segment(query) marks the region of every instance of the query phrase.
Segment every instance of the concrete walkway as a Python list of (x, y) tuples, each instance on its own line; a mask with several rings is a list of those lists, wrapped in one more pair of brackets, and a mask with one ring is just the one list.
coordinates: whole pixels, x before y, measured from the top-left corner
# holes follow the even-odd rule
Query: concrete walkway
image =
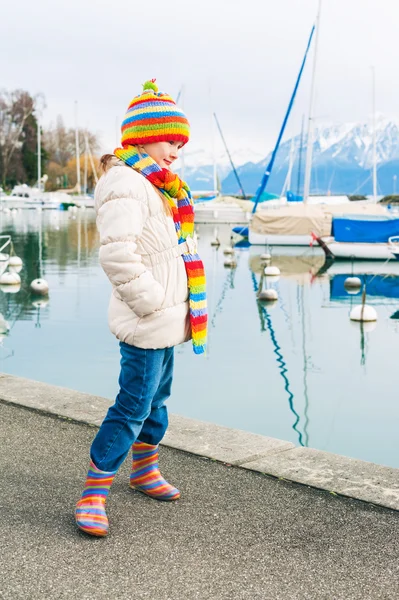
[(79, 497), (86, 472), (88, 449), (95, 432), (93, 427), (77, 424), (0, 402), (0, 514), (0, 598), (6, 600), (33, 599), (175, 600), (180, 599), (344, 600), (395, 599), (399, 597), (399, 513), (394, 511), (262, 475), (253, 471), (228, 466), (174, 449), (162, 448), (162, 471), (182, 492), (182, 499), (172, 504), (157, 502), (128, 488), (129, 463), (125, 463), (116, 477), (108, 505), (111, 528), (108, 539), (94, 539), (77, 531), (73, 517), (74, 503)]
[[(311, 448), (297, 448), (290, 442), (244, 431), (229, 428), (169, 413), (169, 426), (162, 444), (169, 447), (280, 478), (325, 490), (386, 507), (399, 510), (399, 469), (376, 464)], [(105, 398), (83, 393), (66, 388), (0, 373), (0, 401), (38, 410), (81, 423), (99, 426), (113, 401)]]

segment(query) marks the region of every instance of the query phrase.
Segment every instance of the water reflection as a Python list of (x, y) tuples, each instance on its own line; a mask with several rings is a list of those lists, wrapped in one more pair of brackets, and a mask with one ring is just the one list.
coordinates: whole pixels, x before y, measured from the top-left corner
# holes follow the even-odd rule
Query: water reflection
[[(375, 301), (379, 303), (384, 300), (388, 301), (392, 299), (399, 299), (399, 276), (388, 274), (384, 275), (380, 274), (357, 274), (362, 283), (362, 287), (366, 286), (367, 300), (369, 304)], [(345, 286), (345, 281), (352, 276), (350, 273), (333, 275), (330, 281), (330, 301), (349, 302), (353, 305), (354, 296), (360, 296), (362, 289), (349, 290)]]
[[(279, 344), (278, 344), (275, 331), (273, 327), (272, 320), (265, 303), (258, 298), (256, 300), (260, 319), (261, 331), (262, 332), (268, 331), (273, 345), (273, 351), (277, 360), (277, 366), (284, 383), (284, 389), (287, 394), (288, 402), (291, 411), (295, 417), (295, 421), (292, 426), (293, 430), (298, 434), (298, 441), (301, 446), (304, 446), (302, 433), (298, 429), (298, 425), (300, 420), (300, 416), (294, 408), (294, 395), (290, 388), (287, 365), (285, 361)], [(263, 276), (262, 275), (258, 284), (255, 274), (252, 272), (252, 277), (254, 292), (257, 293), (261, 289)]]
[[(291, 441), (300, 446), (309, 446), (399, 467), (396, 427), (399, 410), (391, 392), (396, 384), (396, 353), (381, 351), (396, 346), (398, 332), (399, 264), (326, 263), (323, 254), (316, 248), (271, 248), (271, 263), (281, 270), (279, 279), (267, 280), (267, 286), (277, 290), (278, 299), (273, 306), (259, 302), (257, 296), (264, 269), (260, 256), (265, 249), (254, 247), (237, 249), (237, 268), (225, 269), (223, 250), (230, 242), (230, 227), (219, 228), (220, 248), (210, 246), (214, 236), (214, 227), (200, 226), (200, 252), (207, 270), (209, 319), (209, 345), (207, 357), (194, 357), (189, 344), (177, 348), (176, 375), (170, 406), (171, 411), (192, 417)], [(1, 233), (12, 235), (16, 254), (24, 260), (20, 290), (0, 289), (0, 349), (1, 369), (7, 372), (112, 398), (116, 393), (119, 356), (116, 342), (108, 330), (106, 319), (110, 285), (98, 264), (98, 238), (93, 210), (72, 214), (53, 211), (24, 211), (16, 216), (0, 215)], [(361, 294), (348, 294), (343, 282), (349, 276), (356, 275), (367, 283), (367, 302), (375, 305), (379, 315), (378, 323), (372, 334), (367, 326), (349, 322), (350, 308), (359, 303)], [(28, 286), (41, 272), (51, 286), (48, 299), (34, 298)]]
[[(50, 318), (51, 288), (49, 298), (36, 294), (30, 288), (30, 283), (37, 278), (59, 275), (60, 279), (75, 263), (79, 267), (88, 267), (97, 261), (98, 236), (93, 212), (80, 212), (78, 216), (57, 211), (26, 210), (7, 214), (0, 212), (1, 233), (11, 236), (15, 254), (23, 259), (23, 267), (9, 267), (9, 271), (18, 272), (22, 282), (18, 285), (0, 285), (0, 322), (1, 360), (13, 357), (15, 352), (9, 339), (16, 324), (23, 321), (31, 321), (36, 329), (41, 328), (43, 322)], [(8, 324), (7, 330), (3, 332), (1, 324), (3, 318)]]

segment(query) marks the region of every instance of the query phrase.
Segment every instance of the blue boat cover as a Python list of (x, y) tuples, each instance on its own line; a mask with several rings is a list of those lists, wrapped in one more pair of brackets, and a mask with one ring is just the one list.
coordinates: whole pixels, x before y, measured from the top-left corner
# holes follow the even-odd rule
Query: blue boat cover
[(248, 237), (249, 233), (249, 228), (246, 226), (235, 226), (237, 227), (233, 227), (232, 230), (233, 232), (240, 235), (244, 237)]
[(368, 218), (364, 216), (353, 217), (333, 217), (332, 228), (332, 234), (337, 242), (362, 243), (380, 243), (387, 242), (389, 237), (399, 235), (399, 218), (373, 216)]
[[(279, 199), (280, 196), (278, 195), (266, 192), (264, 192), (260, 195), (259, 202), (271, 201), (269, 200)], [(253, 199), (254, 201), (254, 198)]]
[[(361, 281), (366, 283), (367, 296), (375, 297), (394, 298), (399, 298), (399, 276), (375, 275), (360, 276)], [(349, 294), (344, 285), (345, 280), (353, 275), (349, 274), (344, 274), (334, 275), (330, 283), (330, 299), (333, 300), (353, 298), (353, 295)], [(361, 290), (359, 290), (359, 295), (361, 294)]]
[(290, 191), (287, 191), (286, 195), (288, 203), (289, 202), (303, 202), (303, 196), (297, 195)]

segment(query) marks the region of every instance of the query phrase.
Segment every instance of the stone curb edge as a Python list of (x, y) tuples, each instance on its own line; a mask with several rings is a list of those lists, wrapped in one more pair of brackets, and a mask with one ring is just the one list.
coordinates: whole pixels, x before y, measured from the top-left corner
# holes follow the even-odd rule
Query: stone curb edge
[[(311, 448), (295, 447), (292, 443), (244, 431), (229, 428), (177, 415), (171, 414), (169, 428), (162, 444), (166, 446), (215, 460), (227, 464), (324, 490), (334, 494), (346, 496), (399, 511), (399, 469), (388, 467)], [(92, 426), (99, 426), (108, 408), (114, 402), (107, 399), (57, 386), (4, 374), (0, 375), (0, 401)]]

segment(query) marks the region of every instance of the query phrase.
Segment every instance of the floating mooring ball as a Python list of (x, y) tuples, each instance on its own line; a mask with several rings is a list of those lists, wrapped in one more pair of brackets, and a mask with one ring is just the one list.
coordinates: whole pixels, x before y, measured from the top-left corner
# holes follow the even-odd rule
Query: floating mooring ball
[(261, 301), (272, 302), (278, 300), (278, 295), (277, 291), (271, 288), (269, 288), (259, 293), (258, 298)]
[(376, 310), (372, 306), (366, 305), (357, 305), (351, 310), (350, 314), (350, 318), (352, 321), (365, 322), (372, 322), (377, 321), (378, 317)]
[(264, 272), (265, 275), (271, 277), (279, 276), (280, 274), (280, 270), (278, 267), (270, 265), (265, 267)]
[(49, 290), (49, 285), (46, 280), (42, 279), (43, 278), (40, 278), (33, 280), (30, 285), (31, 290), (36, 294), (43, 295), (47, 295)]
[(20, 277), (17, 273), (8, 271), (8, 272), (3, 273), (0, 277), (0, 285), (7, 286), (11, 286), (20, 285), (21, 281)]
[(14, 267), (22, 267), (23, 263), (22, 259), (20, 257), (16, 256), (11, 256), (9, 260), (9, 266)]

